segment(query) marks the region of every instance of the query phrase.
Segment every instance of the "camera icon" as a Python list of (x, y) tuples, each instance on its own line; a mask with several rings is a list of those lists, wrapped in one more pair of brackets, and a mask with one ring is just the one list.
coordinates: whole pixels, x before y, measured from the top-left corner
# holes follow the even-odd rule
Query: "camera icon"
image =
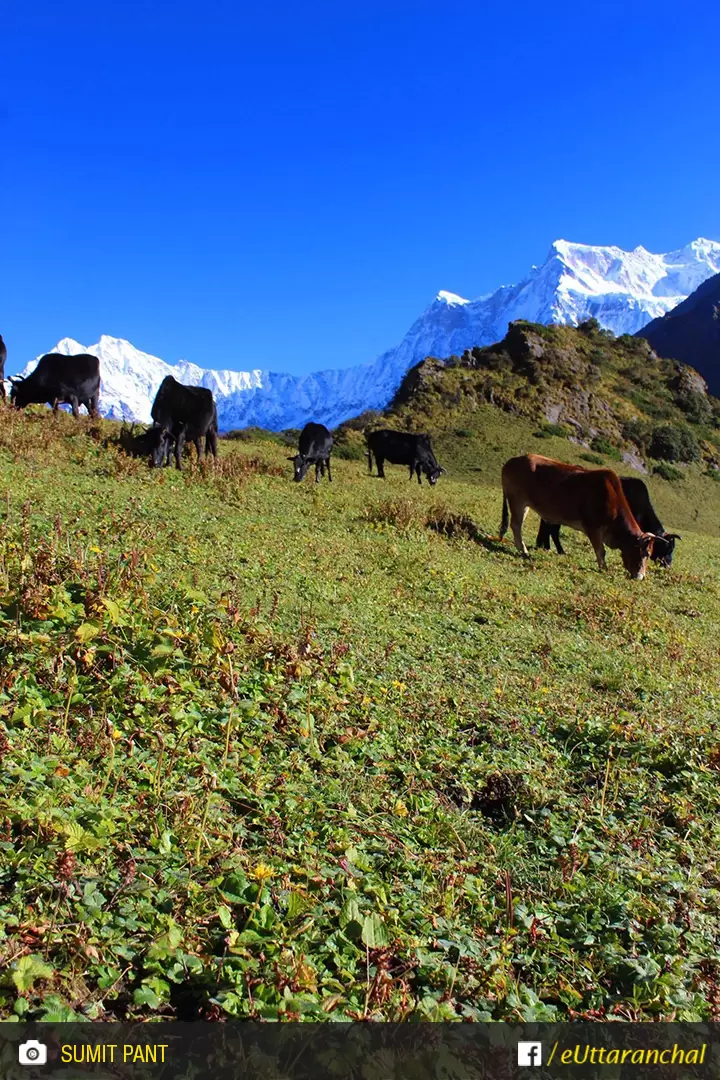
[(18, 1058), (19, 1064), (26, 1065), (43, 1065), (47, 1063), (47, 1045), (36, 1040), (29, 1040), (20, 1044), (18, 1048)]

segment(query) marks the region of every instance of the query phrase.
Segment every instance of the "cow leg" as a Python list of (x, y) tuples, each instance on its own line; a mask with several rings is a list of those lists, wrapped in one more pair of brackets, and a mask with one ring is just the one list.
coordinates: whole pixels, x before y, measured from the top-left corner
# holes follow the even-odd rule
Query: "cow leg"
[(330, 461), (330, 457), (328, 457), (326, 461), (328, 478), (329, 482), (333, 481), (332, 480), (331, 473)]
[(515, 544), (517, 549), (525, 559), (529, 557), (529, 553), (522, 536), (522, 529), (523, 523), (529, 509), (527, 505), (517, 504), (513, 505), (512, 502), (510, 506), (511, 514), (511, 528)]
[(57, 418), (59, 403), (59, 398), (54, 398), (52, 403), (52, 407), (53, 415)]
[(196, 449), (198, 461), (202, 459), (203, 455), (201, 437), (199, 437), (194, 440), (194, 444)]
[(70, 400), (72, 411), (73, 417), (77, 419), (79, 418), (79, 403), (77, 397), (72, 396)]
[(535, 546), (540, 549), (550, 550), (550, 541), (552, 540), (558, 554), (565, 554), (560, 542), (560, 525), (552, 524), (541, 518), (541, 520)]
[(540, 549), (549, 550), (550, 546), (550, 535), (551, 525), (543, 519), (541, 519), (536, 540), (536, 548)]
[(320, 482), (321, 475), (323, 475), (324, 471), (322, 461), (318, 459), (315, 463), (316, 478), (316, 484)]
[(376, 462), (378, 477), (385, 478), (384, 467), (384, 458), (376, 455)]
[(592, 545), (595, 552), (599, 569), (603, 571), (607, 569), (605, 555), (605, 550), (603, 542), (603, 537), (601, 532), (593, 530), (586, 533)]
[(373, 469), (372, 460), (372, 453), (369, 449), (367, 454), (368, 460), (368, 468), (369, 474), (372, 474), (372, 467)]
[(206, 432), (206, 447), (205, 445), (206, 457), (209, 449), (215, 459), (217, 459), (217, 433), (213, 431)]
[(175, 454), (176, 468), (181, 471), (182, 468), (182, 456), (185, 440), (185, 435), (184, 431), (180, 431), (176, 439), (175, 448)]
[(422, 486), (422, 480), (421, 478), (422, 474), (422, 470), (421, 465), (418, 461), (415, 465), (415, 469), (419, 485)]

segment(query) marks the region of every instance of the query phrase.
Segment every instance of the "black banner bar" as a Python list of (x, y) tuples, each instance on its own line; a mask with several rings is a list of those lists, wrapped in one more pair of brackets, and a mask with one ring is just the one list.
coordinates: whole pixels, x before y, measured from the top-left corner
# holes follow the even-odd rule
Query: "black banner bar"
[(556, 1024), (374, 1024), (251, 1023), (31, 1024), (0, 1023), (0, 1079), (5, 1080), (46, 1078), (50, 1080), (311, 1080), (529, 1080), (562, 1080), (626, 1080), (720, 1078), (720, 1024), (578, 1023)]

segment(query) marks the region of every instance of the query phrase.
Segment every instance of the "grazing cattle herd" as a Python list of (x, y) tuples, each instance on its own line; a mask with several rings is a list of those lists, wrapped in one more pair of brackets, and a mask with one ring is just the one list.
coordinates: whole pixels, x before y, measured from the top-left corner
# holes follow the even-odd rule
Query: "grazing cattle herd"
[[(669, 568), (679, 534), (666, 532), (652, 506), (647, 486), (640, 478), (621, 478), (609, 468), (588, 469), (532, 454), (512, 458), (503, 465), (501, 477), (503, 496), (500, 538), (511, 528), (516, 548), (524, 558), (529, 556), (521, 531), (528, 508), (536, 512), (541, 519), (535, 547), (549, 549), (551, 539), (561, 556), (560, 530), (563, 525), (583, 532), (592, 544), (600, 570), (605, 570), (605, 547), (619, 549), (624, 567), (633, 579), (644, 578), (649, 558)], [(191, 441), (195, 445), (199, 461), (210, 452), (217, 459), (218, 415), (212, 392), (205, 387), (185, 386), (168, 375), (159, 387), (151, 409), (152, 426), (136, 433), (134, 426), (122, 426), (117, 442), (127, 454), (147, 459), (152, 467), (168, 466), (173, 452), (177, 469), (181, 469), (184, 445)], [(60, 404), (69, 404), (76, 418), (82, 404), (93, 418), (98, 415), (100, 367), (98, 358), (89, 354), (46, 354), (28, 376), (11, 376), (10, 404), (19, 409), (31, 404), (50, 404), (55, 414)], [(384, 462), (409, 467), (409, 480), (415, 476), (421, 486), (423, 473), (431, 486), (446, 471), (436, 462), (429, 435), (383, 429), (366, 432), (368, 464), (371, 475), (374, 457), (378, 478), (385, 478)], [(309, 422), (300, 433), (298, 453), (288, 459), (293, 463), (295, 483), (303, 480), (313, 464), (317, 484), (327, 469), (328, 481), (332, 480), (330, 461), (334, 438), (325, 425)], [(8, 350), (0, 335), (0, 387), (5, 401), (4, 370)]]

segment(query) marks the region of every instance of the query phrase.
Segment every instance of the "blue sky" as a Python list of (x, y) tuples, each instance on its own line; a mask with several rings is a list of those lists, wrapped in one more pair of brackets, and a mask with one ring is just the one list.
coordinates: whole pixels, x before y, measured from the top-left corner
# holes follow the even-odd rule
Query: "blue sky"
[(363, 362), (396, 343), (441, 287), (471, 297), (522, 277), (556, 238), (667, 251), (701, 235), (720, 240), (720, 140), (716, 129), (720, 8), (703, 2), (505, 3), (363, 2), (255, 5), (233, 2), (39, 3), (4, 5), (0, 97), (0, 331), (8, 344), (10, 372), (69, 335), (88, 345), (107, 332), (172, 362), (181, 357), (205, 366), (303, 371)]

